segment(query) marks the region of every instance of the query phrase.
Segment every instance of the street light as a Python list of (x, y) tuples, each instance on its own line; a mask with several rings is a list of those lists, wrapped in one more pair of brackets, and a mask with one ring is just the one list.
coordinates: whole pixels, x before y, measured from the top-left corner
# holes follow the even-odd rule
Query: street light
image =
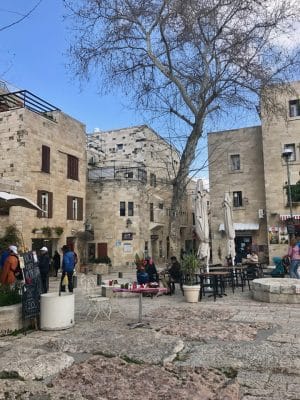
[(288, 189), (288, 197), (290, 212), (290, 218), (293, 224), (293, 217), (292, 202), (291, 189), (290, 178), (289, 161), (293, 153), (292, 149), (288, 148), (285, 148), (282, 153), (282, 158), (285, 160), (287, 168)]

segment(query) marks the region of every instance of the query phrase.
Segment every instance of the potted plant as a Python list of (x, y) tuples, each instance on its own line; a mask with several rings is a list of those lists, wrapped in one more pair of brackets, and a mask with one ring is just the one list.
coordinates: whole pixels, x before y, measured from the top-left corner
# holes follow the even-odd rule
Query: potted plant
[(198, 302), (200, 289), (200, 284), (195, 283), (197, 282), (195, 274), (199, 271), (199, 260), (196, 254), (192, 253), (185, 255), (182, 261), (182, 271), (184, 275), (184, 282), (183, 289), (185, 298), (187, 302)]

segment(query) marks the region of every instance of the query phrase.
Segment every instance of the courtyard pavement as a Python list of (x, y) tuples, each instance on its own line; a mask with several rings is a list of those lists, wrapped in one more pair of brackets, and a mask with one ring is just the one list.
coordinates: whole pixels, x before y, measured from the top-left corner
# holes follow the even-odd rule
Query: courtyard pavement
[[(93, 323), (93, 316), (86, 318), (86, 301), (79, 276), (79, 286), (75, 291), (76, 312), (74, 328), (58, 331), (31, 330), (24, 334), (0, 338), (0, 399), (11, 400), (105, 399), (164, 400), (188, 399), (193, 400), (270, 400), (300, 400), (300, 304), (276, 304), (262, 303), (252, 300), (249, 290), (236, 290), (234, 294), (228, 288), (226, 296), (215, 301), (210, 297), (205, 297), (201, 302), (194, 304), (186, 303), (178, 287), (174, 296), (143, 297), (143, 321), (149, 325), (131, 330), (128, 324), (136, 321), (138, 314), (138, 298), (133, 295), (112, 300), (113, 310), (110, 321), (103, 316)], [(50, 277), (50, 291), (58, 291), (59, 280)], [(117, 279), (116, 274), (105, 277)], [(123, 276), (132, 278), (132, 272)]]

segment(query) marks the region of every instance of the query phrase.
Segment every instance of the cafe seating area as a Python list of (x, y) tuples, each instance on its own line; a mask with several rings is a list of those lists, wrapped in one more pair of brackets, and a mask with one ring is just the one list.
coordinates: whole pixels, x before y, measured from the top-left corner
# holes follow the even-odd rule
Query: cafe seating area
[[(209, 297), (213, 297), (214, 301), (219, 298), (227, 295), (226, 291), (230, 290), (233, 294), (237, 288), (241, 288), (242, 292), (246, 288), (251, 289), (251, 281), (255, 279), (262, 278), (264, 275), (264, 264), (256, 263), (246, 263), (242, 264), (238, 264), (234, 266), (228, 267), (221, 264), (213, 264), (208, 266), (202, 266), (199, 273), (195, 274), (193, 278), (194, 284), (200, 284), (200, 291), (199, 300), (201, 301), (205, 296)], [(191, 279), (189, 276), (183, 276), (183, 284)]]

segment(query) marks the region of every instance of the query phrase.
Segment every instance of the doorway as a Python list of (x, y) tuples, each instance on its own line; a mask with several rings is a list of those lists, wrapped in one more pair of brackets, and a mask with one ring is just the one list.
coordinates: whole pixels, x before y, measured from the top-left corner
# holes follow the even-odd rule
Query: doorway
[(108, 256), (107, 243), (99, 243), (98, 242), (97, 247), (98, 258), (106, 257)]
[(236, 253), (239, 258), (246, 258), (246, 257), (250, 250), (251, 251), (252, 240), (252, 236), (247, 236), (237, 236), (235, 239), (235, 243)]

